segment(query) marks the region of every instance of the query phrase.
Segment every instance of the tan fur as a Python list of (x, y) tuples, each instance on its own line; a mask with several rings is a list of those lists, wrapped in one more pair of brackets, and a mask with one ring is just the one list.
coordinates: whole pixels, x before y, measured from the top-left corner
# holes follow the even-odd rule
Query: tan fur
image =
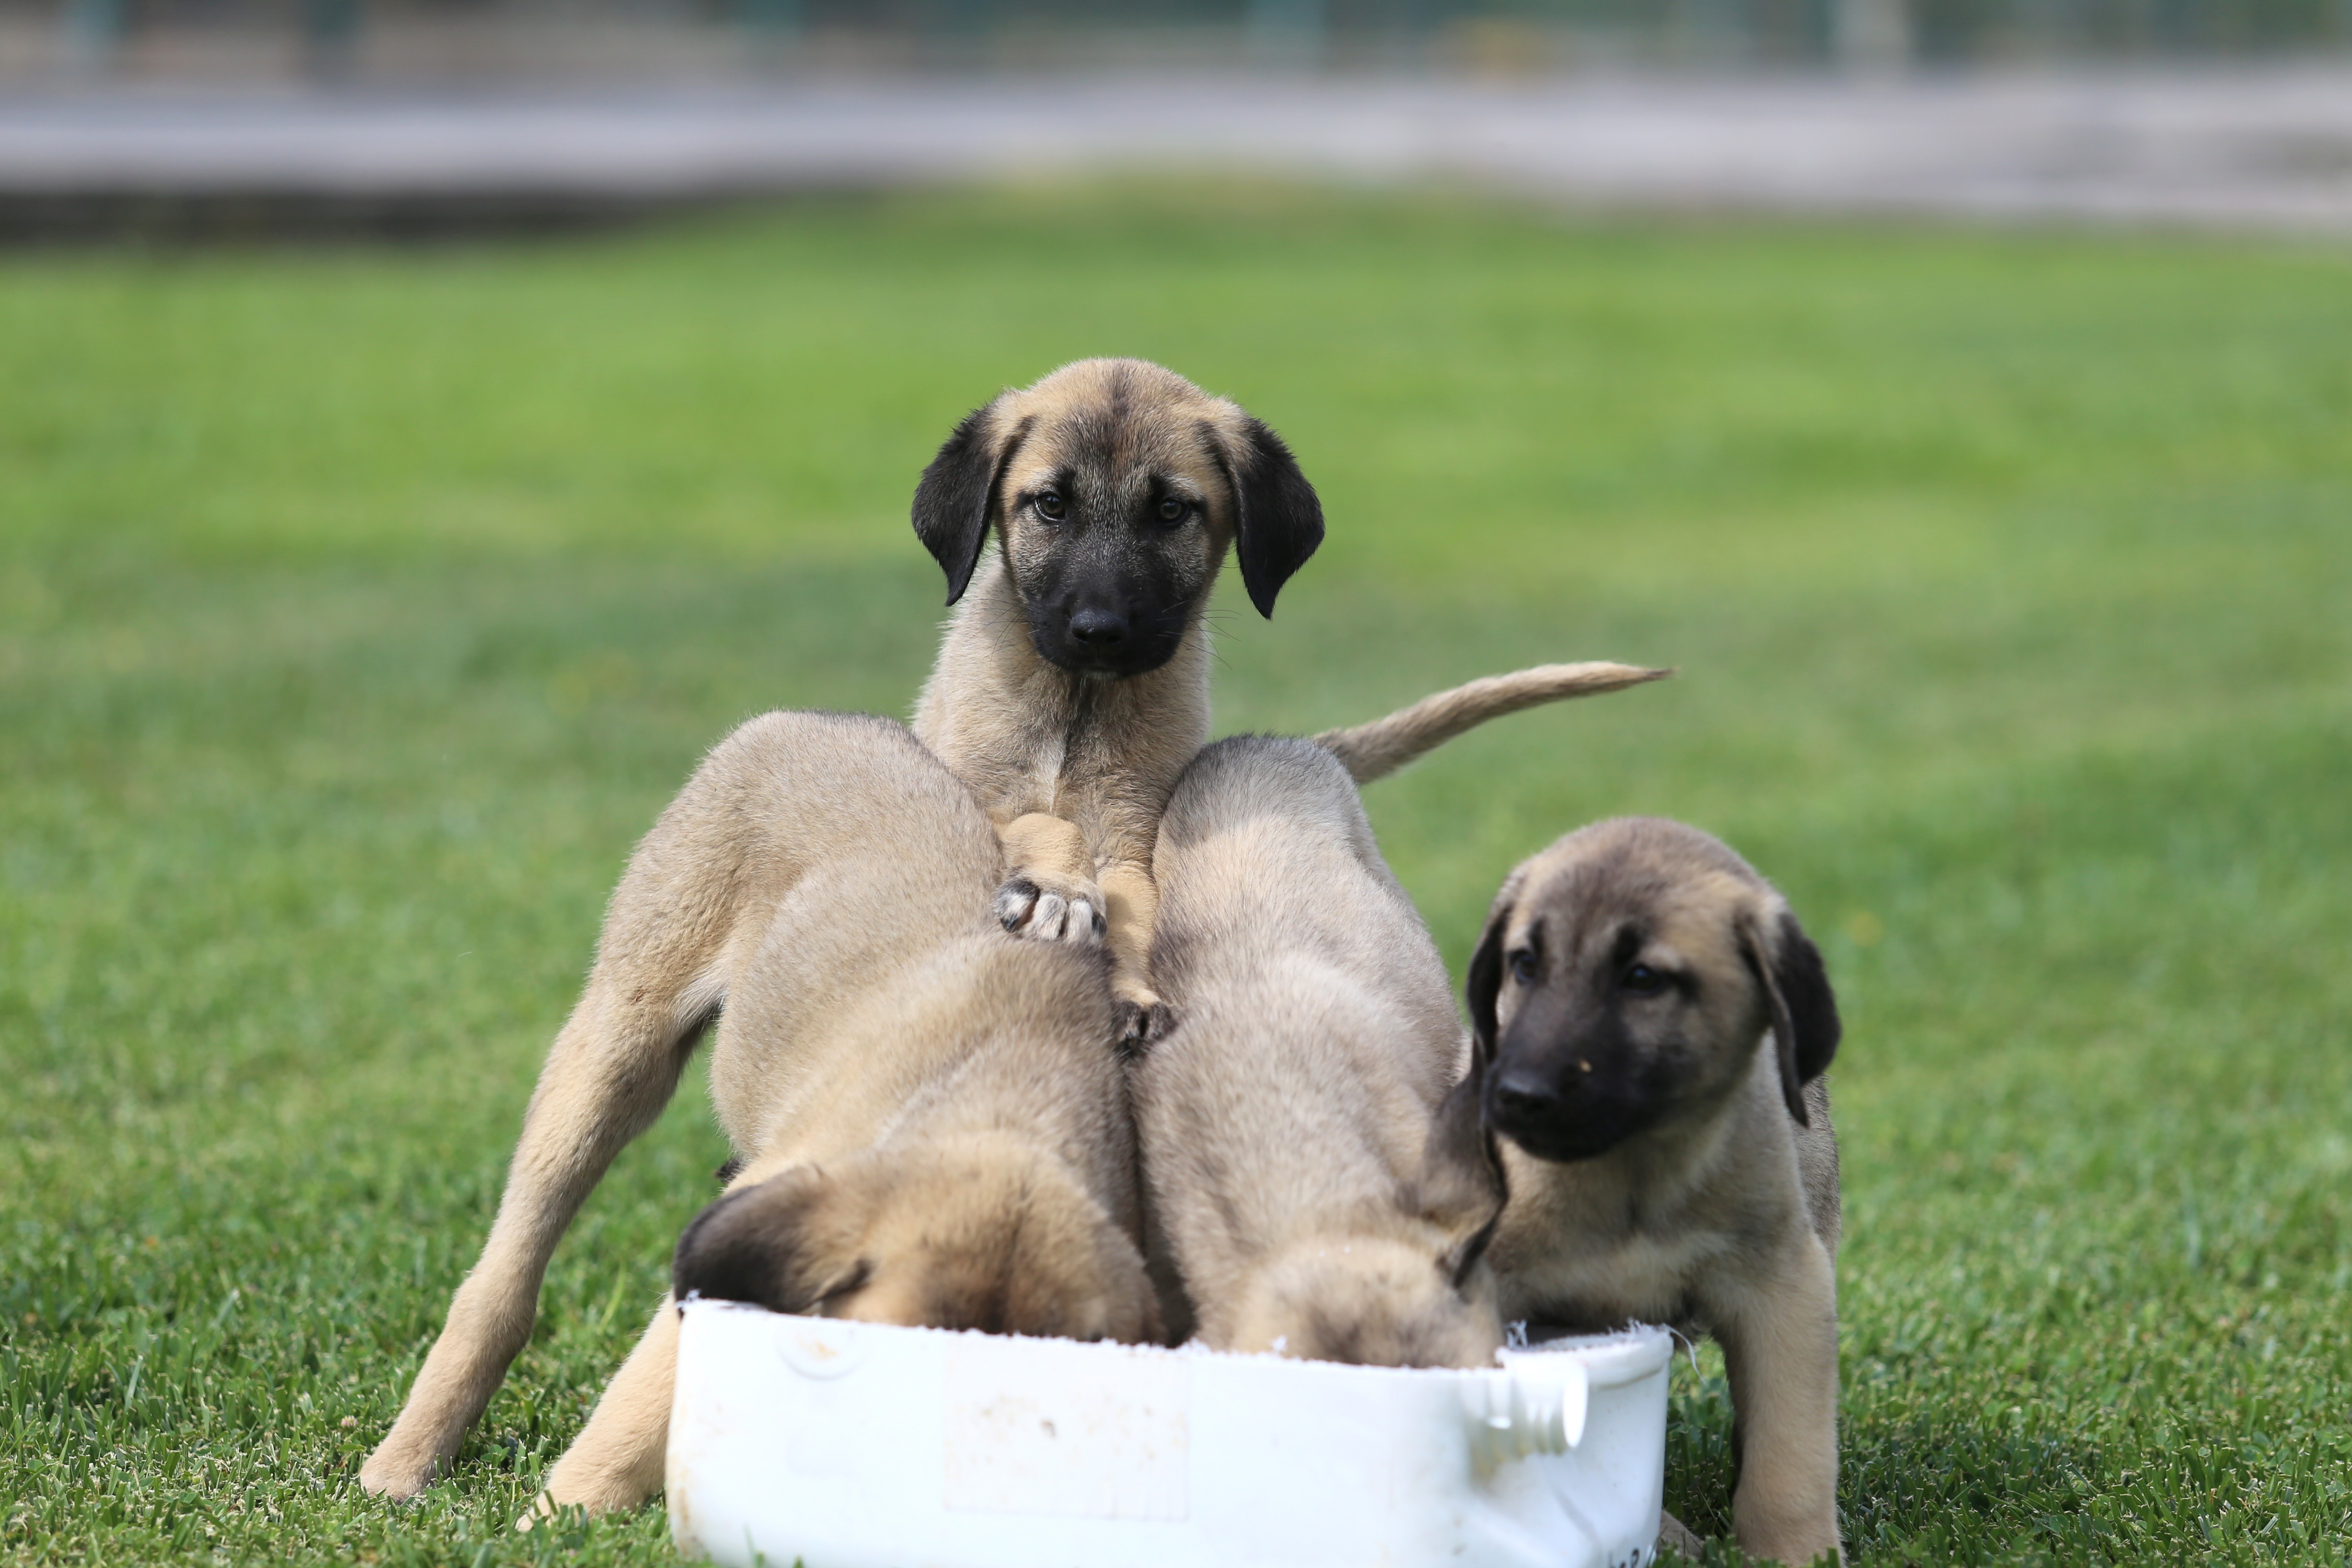
[[(542, 1068), (490, 1237), (392, 1431), (362, 1469), (368, 1491), (413, 1497), (457, 1447), (530, 1333), (541, 1273), (558, 1238), (617, 1150), (657, 1116), (703, 1024), (722, 1002), (710, 1071), (715, 1110), (747, 1165), (730, 1189), (734, 1240), (755, 1251), (786, 1226), (794, 1262), (824, 1277), (803, 1309), (893, 1321), (966, 1324), (1139, 1340), (1158, 1337), (1158, 1314), (1139, 1254), (1134, 1145), (1118, 1065), (1104, 1047), (1115, 1014), (1099, 952), (1009, 939), (989, 912), (1003, 868), (996, 833), (969, 791), (894, 722), (784, 712), (751, 721), (718, 746), (638, 848), (611, 904), (588, 986)], [(636, 1503), (660, 1484), (676, 1316), (662, 1310), (550, 1479), (545, 1503), (601, 1510)]]
[(1487, 1365), (1501, 1340), (1490, 1278), (1471, 1251), (1501, 1206), (1501, 1193), (1471, 1097), (1460, 1099), (1461, 1127), (1439, 1126), (1438, 1110), (1462, 1070), (1465, 1047), (1443, 963), (1411, 903), (1381, 858), (1351, 780), (1328, 751), (1303, 741), (1244, 738), (1206, 749), (1181, 776), (1160, 825), (1155, 865), (1162, 897), (1153, 968), (1181, 1020), (1135, 1068), (1135, 1105), (1155, 1224), (1192, 1298), (1202, 1339), (1217, 1348), (1384, 1365)]
[[(1473, 972), (1473, 1016), (1480, 1015), (1481, 973), (1500, 978), (1487, 995), (1496, 1038), (1481, 1040), (1491, 1112), (1497, 1051), (1508, 1065), (1515, 1021), (1577, 985), (1602, 986), (1629, 960), (1612, 942), (1629, 927), (1645, 937), (1633, 961), (1690, 976), (1695, 994), (1668, 994), (1657, 1032), (1685, 1051), (1664, 1117), (1596, 1156), (1555, 1163), (1503, 1142), (1511, 1198), (1490, 1249), (1506, 1317), (1597, 1330), (1633, 1320), (1685, 1323), (1723, 1343), (1735, 1407), (1740, 1467), (1733, 1516), (1743, 1552), (1797, 1563), (1840, 1549), (1836, 1506), (1837, 1331), (1833, 1258), (1839, 1232), (1835, 1142), (1826, 1089), (1818, 1077), (1802, 1089), (1807, 1126), (1792, 1117), (1773, 1039), (1777, 994), (1767, 978), (1787, 956), (1778, 944), (1801, 940), (1780, 894), (1720, 843), (1680, 824), (1630, 818), (1573, 833), (1515, 870), (1498, 897)], [(1509, 975), (1512, 952), (1537, 954), (1532, 984)]]
[[(393, 1429), (361, 1472), (369, 1491), (413, 1497), (457, 1447), (530, 1333), (544, 1267), (572, 1216), (620, 1149), (659, 1115), (701, 1030), (724, 1001), (712, 1067), (713, 1102), (732, 1142), (755, 1162), (738, 1183), (814, 1163), (830, 1180), (770, 1216), (797, 1237), (886, 1249), (898, 1266), (815, 1281), (824, 1310), (956, 1313), (1016, 1326), (1038, 1303), (953, 1281), (989, 1248), (1009, 1193), (1033, 1204), (1038, 1237), (1088, 1240), (1021, 1261), (1066, 1279), (1052, 1321), (1093, 1331), (1073, 1302), (1097, 1298), (1106, 1334), (1150, 1334), (1150, 1306), (1115, 1241), (1135, 1230), (1130, 1126), (1115, 1111), (1105, 1040), (1162, 1016), (1147, 980), (1156, 897), (1149, 855), (1169, 788), (1206, 734), (1206, 648), (1197, 619), (1210, 581), (1237, 532), (1260, 608), (1313, 542), (1266, 565), (1267, 530), (1242, 528), (1249, 485), (1298, 498), (1319, 539), (1320, 515), (1278, 441), (1235, 407), (1139, 361), (1075, 365), (967, 422), (992, 454), (985, 504), (1004, 553), (981, 562), (919, 704), (915, 738), (883, 721), (781, 713), (752, 722), (719, 746), (640, 847), (609, 909), (594, 970), (543, 1066), (491, 1232)], [(1108, 454), (1106, 485), (1148, 482), (1191, 499), (1196, 511), (1160, 553), (1201, 580), (1171, 658), (1121, 680), (1077, 677), (1039, 657), (1024, 634), (1019, 585), (1031, 520), (1008, 502), (1086, 444)], [(550, 1481), (553, 1500), (611, 1508), (645, 1495), (667, 1385), (660, 1315)], [(1020, 1089), (946, 1096), (940, 1084), (1025, 1063)], [(1044, 942), (1008, 944), (969, 901), (976, 879), (1002, 925)], [(1042, 1164), (993, 1135), (1011, 1130), (1058, 1152)], [(962, 836), (936, 857), (910, 850), (945, 825)], [(1118, 1002), (1089, 949), (1108, 932)], [(887, 1144), (899, 1155), (890, 1173), (859, 1152)]]
[[(1149, 1040), (1169, 1019), (1148, 970), (1155, 902), (1150, 854), (1160, 812), (1178, 774), (1208, 738), (1210, 652), (1202, 619), (1216, 574), (1246, 523), (1244, 490), (1253, 441), (1266, 435), (1244, 411), (1153, 363), (1099, 358), (1069, 364), (1027, 388), (1006, 392), (959, 428), (933, 474), (964, 441), (991, 462), (982, 511), (1000, 547), (979, 557), (916, 710), (915, 733), (976, 792), (1007, 839), (1008, 879), (997, 907), (1007, 927), (1027, 937), (1081, 943), (1097, 940), (1096, 922), (1066, 916), (1074, 907), (1102, 915), (1128, 1036)], [(1142, 673), (1108, 679), (1071, 671), (1041, 655), (1032, 638), (1029, 606), (1047, 592), (1045, 561), (1065, 532), (1024, 501), (1083, 473), (1108, 511), (1161, 489), (1197, 504), (1197, 517), (1151, 542), (1182, 604), (1183, 632), (1167, 662)], [(1318, 737), (1368, 779), (1389, 772), (1483, 720), (1543, 702), (1614, 689), (1668, 673), (1600, 664), (1546, 667), (1471, 683), (1373, 724)], [(1035, 816), (1058, 817), (1076, 826), (1089, 863), (1074, 874), (1030, 857)]]
[[(1198, 619), (1235, 531), (1236, 510), (1219, 439), (1237, 439), (1244, 412), (1160, 367), (1135, 361), (1095, 360), (1070, 364), (1029, 388), (1003, 395), (988, 410), (990, 439), (1003, 443), (1021, 431), (1019, 448), (996, 479), (992, 516), (1002, 552), (983, 557), (949, 628), (914, 720), (915, 733), (975, 791), (1000, 827), (1036, 813), (1065, 819), (1080, 829), (1091, 863), (1077, 876), (1012, 853), (1009, 882), (1036, 887), (1035, 912), (1016, 893), (1003, 912), (1022, 934), (1077, 942), (1094, 938), (1055, 921), (1058, 910), (1082, 901), (1097, 911), (1121, 904), (1108, 923), (1118, 994), (1136, 1010), (1139, 1030), (1159, 1001), (1149, 983), (1150, 850), (1159, 814), (1177, 774), (1208, 736), (1208, 648)], [(1120, 482), (1155, 476), (1178, 482), (1202, 503), (1204, 516), (1187, 542), (1202, 587), (1176, 654), (1159, 668), (1118, 679), (1090, 679), (1051, 664), (1033, 647), (1022, 598), (1021, 564), (1041, 525), (1009, 500), (1048, 481), (1104, 424), (1116, 425)]]
[(1319, 733), (1313, 739), (1339, 758), (1358, 784), (1376, 781), (1457, 735), (1496, 717), (1558, 700), (1604, 693), (1669, 677), (1673, 671), (1602, 662), (1545, 665), (1477, 679), (1430, 697), (1374, 722)]

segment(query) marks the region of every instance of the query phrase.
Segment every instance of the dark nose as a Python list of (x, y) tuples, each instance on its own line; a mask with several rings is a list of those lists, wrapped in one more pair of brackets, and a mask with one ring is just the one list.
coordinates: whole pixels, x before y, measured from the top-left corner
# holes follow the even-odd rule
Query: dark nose
[(1521, 1129), (1539, 1125), (1559, 1109), (1560, 1100), (1554, 1087), (1544, 1077), (1525, 1069), (1508, 1070), (1496, 1081), (1492, 1090), (1491, 1111), (1496, 1125), (1507, 1129)]
[(1078, 641), (1090, 647), (1106, 647), (1116, 646), (1124, 640), (1129, 629), (1127, 616), (1114, 610), (1089, 607), (1078, 610), (1070, 617), (1069, 633)]

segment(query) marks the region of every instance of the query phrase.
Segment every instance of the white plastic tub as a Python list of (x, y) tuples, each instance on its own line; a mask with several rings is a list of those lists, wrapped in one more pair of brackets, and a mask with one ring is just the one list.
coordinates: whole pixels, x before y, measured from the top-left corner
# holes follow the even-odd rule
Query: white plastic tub
[(1654, 1552), (1661, 1497), (1669, 1336), (1655, 1328), (1507, 1352), (1494, 1371), (1413, 1371), (869, 1325), (697, 1301), (686, 1305), (667, 1460), (667, 1510), (679, 1550), (728, 1563), (813, 1568), (1383, 1568), (1440, 1563), (1517, 1568), (1598, 1568), (1645, 1563)]

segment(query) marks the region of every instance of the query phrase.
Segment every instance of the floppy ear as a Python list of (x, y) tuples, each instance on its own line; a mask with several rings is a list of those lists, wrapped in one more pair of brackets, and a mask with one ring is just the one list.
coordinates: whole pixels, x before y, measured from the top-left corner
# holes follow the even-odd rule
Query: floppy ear
[(1502, 970), (1502, 942), (1523, 880), (1523, 868), (1511, 873), (1497, 893), (1479, 944), (1471, 960), (1466, 975), (1465, 1000), (1474, 1035), (1472, 1078), (1482, 1078), (1485, 1067), (1492, 1061), (1496, 1047), (1497, 1025), (1496, 1003)]
[(1770, 1013), (1785, 1104), (1799, 1125), (1809, 1125), (1802, 1088), (1828, 1068), (1843, 1033), (1835, 1000), (1821, 954), (1792, 914), (1784, 910), (1778, 917), (1774, 941), (1767, 944), (1756, 916), (1742, 915), (1739, 925), (1742, 957), (1765, 992)]
[(1490, 1205), (1482, 1223), (1439, 1261), (1457, 1290), (1483, 1255), (1507, 1202), (1507, 1183), (1495, 1137), (1485, 1119), (1484, 1082), (1496, 1056), (1498, 1029), (1496, 1003), (1500, 982), (1504, 935), (1524, 879), (1523, 869), (1514, 869), (1498, 892), (1466, 975), (1465, 999), (1472, 1024), (1473, 1048), (1466, 1074), (1442, 1103), (1425, 1147), (1423, 1184), (1428, 1188), (1441, 1162), (1454, 1173), (1452, 1190), (1461, 1195), (1481, 1197)]
[(1315, 552), (1325, 535), (1319, 499), (1281, 438), (1262, 422), (1244, 416), (1239, 434), (1223, 444), (1224, 465), (1234, 496), (1237, 554), (1245, 589), (1263, 616), (1270, 618), (1278, 591)]
[(1424, 1218), (1460, 1238), (1439, 1258), (1439, 1266), (1453, 1287), (1458, 1290), (1484, 1254), (1507, 1204), (1507, 1180), (1492, 1134), (1484, 1125), (1482, 1110), (1484, 1062), (1475, 1052), (1468, 1072), (1442, 1102), (1433, 1121), (1424, 1147), (1423, 1169), (1415, 1186), (1416, 1207)]
[(995, 505), (997, 487), (1005, 467), (1033, 423), (1025, 418), (1009, 433), (999, 431), (993, 402), (970, 413), (960, 422), (923, 473), (912, 503), (912, 522), (919, 538), (940, 563), (948, 580), (947, 604), (952, 605), (962, 596), (976, 566)]
[(780, 1312), (803, 1313), (819, 1311), (829, 1299), (858, 1288), (871, 1268), (855, 1255), (856, 1234), (843, 1224), (841, 1194), (816, 1167), (800, 1166), (722, 1197), (694, 1218), (680, 1238), (673, 1260), (673, 1299), (682, 1301), (692, 1296), (754, 1303)]

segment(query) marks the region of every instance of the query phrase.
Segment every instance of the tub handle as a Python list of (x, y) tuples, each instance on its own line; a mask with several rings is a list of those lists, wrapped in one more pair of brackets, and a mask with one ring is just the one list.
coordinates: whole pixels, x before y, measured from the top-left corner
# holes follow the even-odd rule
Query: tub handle
[(1581, 1360), (1566, 1356), (1531, 1359), (1480, 1374), (1465, 1384), (1464, 1397), (1475, 1458), (1485, 1468), (1539, 1454), (1562, 1455), (1580, 1443), (1588, 1413), (1590, 1380)]

